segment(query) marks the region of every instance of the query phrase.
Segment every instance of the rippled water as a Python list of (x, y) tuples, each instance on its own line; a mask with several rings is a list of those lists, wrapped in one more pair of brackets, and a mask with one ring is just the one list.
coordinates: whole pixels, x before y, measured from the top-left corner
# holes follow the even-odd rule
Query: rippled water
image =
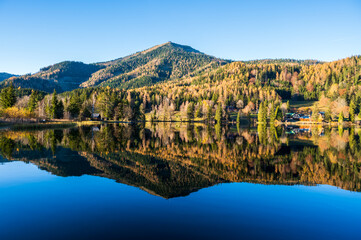
[(358, 239), (361, 234), (361, 139), (359, 129), (289, 128), (245, 128), (173, 124), (153, 124), (145, 127), (113, 124), (64, 129), (0, 131), (0, 239), (119, 239), (284, 239)]

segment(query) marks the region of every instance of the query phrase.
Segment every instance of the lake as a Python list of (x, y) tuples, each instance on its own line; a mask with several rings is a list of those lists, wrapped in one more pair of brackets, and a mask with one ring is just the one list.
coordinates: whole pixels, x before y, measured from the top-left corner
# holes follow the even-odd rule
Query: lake
[(1, 129), (0, 134), (0, 239), (224, 239), (359, 239), (361, 235), (361, 128), (289, 127), (208, 126), (200, 124), (159, 123), (142, 126), (122, 124), (108, 124), (44, 130), (21, 130)]

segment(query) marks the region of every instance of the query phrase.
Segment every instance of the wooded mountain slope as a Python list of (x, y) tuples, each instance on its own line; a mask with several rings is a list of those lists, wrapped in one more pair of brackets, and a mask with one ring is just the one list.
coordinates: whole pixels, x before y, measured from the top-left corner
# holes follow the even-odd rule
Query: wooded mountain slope
[(5, 85), (9, 85), (11, 82), (15, 87), (30, 88), (50, 92), (51, 92), (55, 89), (59, 92), (72, 90), (78, 88), (80, 84), (88, 79), (91, 75), (93, 73), (104, 67), (99, 65), (91, 64), (85, 64), (81, 62), (68, 61), (64, 61), (41, 69), (38, 73), (14, 77), (8, 79), (1, 84)]
[(111, 61), (97, 64), (107, 67), (93, 74), (90, 79), (82, 84), (81, 86), (86, 87), (97, 85), (115, 87), (125, 89), (133, 88), (152, 85), (157, 82), (181, 78), (185, 76), (192, 76), (211, 68), (216, 68), (228, 62), (202, 53), (190, 47), (177, 44), (168, 41), (167, 43), (156, 46), (141, 52), (136, 53), (127, 57), (118, 59)]
[(16, 76), (16, 75), (3, 72), (1, 72), (0, 75), (0, 82), (11, 77)]
[(168, 42), (143, 51), (121, 58), (106, 62), (91, 64), (87, 64), (80, 62), (66, 61), (42, 68), (38, 73), (25, 75), (11, 78), (2, 83), (3, 86), (13, 83), (15, 87), (30, 88), (51, 92), (55, 89), (59, 92), (72, 90), (80, 87), (103, 86), (107, 86), (127, 89), (148, 86), (158, 82), (181, 78), (185, 76), (193, 76), (199, 73), (225, 64), (229, 61), (219, 59), (202, 53), (190, 47)]
[(349, 101), (353, 96), (361, 101), (361, 84), (360, 80), (361, 72), (361, 56), (354, 56), (333, 62), (312, 64), (287, 62), (289, 63), (257, 63), (253, 64), (241, 62), (233, 62), (212, 71), (198, 75), (194, 77), (155, 85), (150, 87), (139, 89), (139, 91), (150, 93), (156, 93), (170, 98), (174, 100), (178, 98), (184, 99), (207, 100), (211, 99), (216, 100), (220, 99), (228, 105), (233, 102), (235, 104), (237, 100), (257, 102), (281, 97), (283, 99), (319, 100), (323, 95), (333, 99), (341, 97)]

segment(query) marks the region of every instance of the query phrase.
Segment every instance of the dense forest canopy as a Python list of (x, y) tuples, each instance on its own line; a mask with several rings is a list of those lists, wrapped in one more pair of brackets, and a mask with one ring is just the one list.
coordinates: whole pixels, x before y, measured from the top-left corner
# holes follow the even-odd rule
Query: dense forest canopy
[[(52, 119), (55, 105), (51, 106), (51, 102), (56, 102), (63, 111), (59, 116), (66, 118), (88, 118), (95, 112), (100, 113), (103, 118), (117, 120), (186, 120), (228, 121), (233, 112), (239, 115), (248, 116), (261, 112), (266, 114), (258, 119), (281, 120), (290, 109), (287, 100), (316, 101), (311, 112), (317, 113), (322, 110), (327, 113), (325, 117), (330, 121), (337, 119), (355, 121), (360, 113), (361, 105), (361, 56), (354, 56), (331, 62), (321, 62), (314, 60), (270, 59), (241, 62), (232, 62), (219, 59), (202, 53), (190, 47), (169, 42), (129, 56), (111, 61), (93, 64), (86, 64), (79, 62), (63, 62), (43, 68), (36, 74), (9, 78), (1, 83), (3, 100), (9, 93), (8, 88), (12, 86), (13, 91), (20, 91), (14, 104), (2, 103), (1, 105), (29, 111), (24, 115)], [(50, 93), (55, 91), (62, 94), (44, 96), (43, 91)], [(3, 107), (2, 112), (3, 116), (11, 116), (10, 112)]]

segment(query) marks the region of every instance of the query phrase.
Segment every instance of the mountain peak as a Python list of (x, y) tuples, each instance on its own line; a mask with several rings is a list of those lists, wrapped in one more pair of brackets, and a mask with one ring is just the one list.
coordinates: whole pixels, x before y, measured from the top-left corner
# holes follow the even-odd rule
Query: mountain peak
[(156, 45), (152, 47), (142, 51), (140, 53), (146, 54), (147, 53), (162, 47), (168, 45), (168, 46), (172, 44), (171, 43), (170, 41), (165, 43), (157, 45)]
[(169, 41), (170, 42), (168, 42), (164, 44), (175, 48), (179, 48), (187, 52), (200, 53), (201, 53), (201, 52), (195, 49), (190, 46), (186, 45), (183, 45)]
[(189, 46), (185, 45), (178, 44), (171, 41), (170, 41), (163, 43), (152, 47), (143, 51), (142, 51), (139, 53), (145, 54), (157, 49), (162, 48), (166, 48), (170, 49), (179, 50), (187, 52), (197, 53), (201, 53), (201, 52)]

